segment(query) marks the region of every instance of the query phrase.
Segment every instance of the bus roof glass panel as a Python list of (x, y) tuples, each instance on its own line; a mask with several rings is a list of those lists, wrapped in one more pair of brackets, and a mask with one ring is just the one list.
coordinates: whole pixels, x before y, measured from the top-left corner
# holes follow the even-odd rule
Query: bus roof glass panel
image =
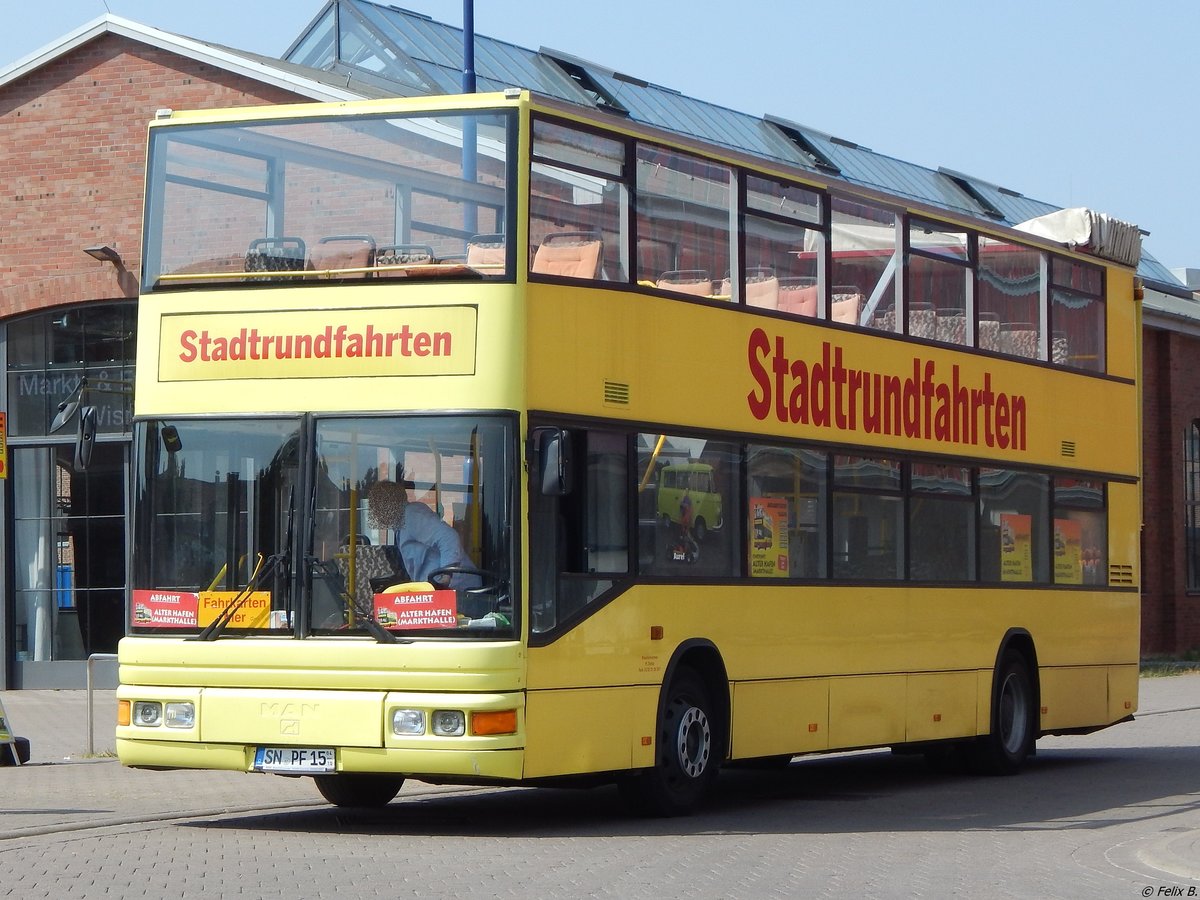
[[(449, 93), (460, 90), (462, 75), (462, 30), (430, 19), (422, 15), (366, 3), (350, 3), (355, 10), (428, 71), (437, 71), (439, 80), (452, 86), (442, 89)], [(507, 87), (521, 87), (577, 103), (588, 103), (585, 94), (567, 78), (543, 64), (535, 52), (512, 44), (475, 34), (475, 66), (480, 90), (502, 90)]]

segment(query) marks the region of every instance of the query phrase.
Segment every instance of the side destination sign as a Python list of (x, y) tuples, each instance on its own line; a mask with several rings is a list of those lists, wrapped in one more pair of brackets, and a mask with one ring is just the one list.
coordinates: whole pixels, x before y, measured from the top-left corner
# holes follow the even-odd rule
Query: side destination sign
[(477, 324), (476, 306), (441, 306), (408, 308), (334, 309), (311, 311), (249, 311), (233, 313), (163, 314), (160, 325), (159, 378), (163, 382), (307, 377), (469, 375), (475, 372)]

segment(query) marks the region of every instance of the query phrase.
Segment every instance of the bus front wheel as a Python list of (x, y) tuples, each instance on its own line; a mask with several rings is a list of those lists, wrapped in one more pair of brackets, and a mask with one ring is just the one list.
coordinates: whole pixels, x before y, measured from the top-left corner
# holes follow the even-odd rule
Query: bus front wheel
[(656, 763), (652, 768), (627, 776), (618, 783), (624, 801), (640, 814), (655, 816), (677, 816), (691, 813), (711, 787), (716, 776), (720, 758), (719, 726), (714, 716), (714, 706), (704, 681), (694, 669), (684, 667), (671, 680), (661, 709), (656, 738)]
[(338, 807), (359, 808), (376, 808), (386, 806), (399, 793), (404, 781), (403, 776), (365, 774), (357, 773), (344, 773), (332, 775), (320, 775), (314, 776), (316, 787), (325, 800)]
[(1016, 773), (1033, 751), (1037, 735), (1038, 710), (1032, 673), (1025, 656), (1011, 648), (1005, 652), (996, 669), (992, 695), (991, 729), (989, 734), (977, 738), (971, 748), (970, 756), (973, 769), (984, 774), (1007, 775)]

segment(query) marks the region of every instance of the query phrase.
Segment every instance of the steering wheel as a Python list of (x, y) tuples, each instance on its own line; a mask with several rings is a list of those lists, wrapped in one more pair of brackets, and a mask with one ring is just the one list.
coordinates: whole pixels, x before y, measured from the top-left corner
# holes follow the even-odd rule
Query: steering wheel
[(475, 594), (488, 593), (496, 590), (502, 583), (503, 579), (498, 575), (488, 570), (459, 565), (452, 565), (434, 569), (426, 578), (439, 590), (448, 589), (452, 577), (457, 574), (473, 575), (479, 576), (483, 584), (478, 587), (465, 589), (467, 594)]

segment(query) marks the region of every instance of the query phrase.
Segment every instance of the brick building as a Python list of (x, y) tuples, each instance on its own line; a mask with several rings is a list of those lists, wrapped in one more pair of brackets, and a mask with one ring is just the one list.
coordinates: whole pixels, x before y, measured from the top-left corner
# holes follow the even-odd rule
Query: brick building
[(1147, 654), (1180, 654), (1200, 648), (1200, 549), (1197, 545), (1200, 510), (1200, 372), (1200, 301), (1187, 289), (1148, 284), (1144, 303), (1143, 360), (1143, 448), (1142, 649)]

